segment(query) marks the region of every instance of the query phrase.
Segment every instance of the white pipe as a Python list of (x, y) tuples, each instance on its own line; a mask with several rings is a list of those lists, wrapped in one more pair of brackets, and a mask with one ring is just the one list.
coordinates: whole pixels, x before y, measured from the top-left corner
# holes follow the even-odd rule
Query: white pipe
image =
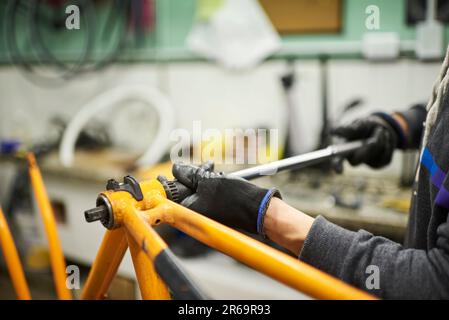
[[(82, 108), (69, 123), (63, 135), (59, 150), (59, 155), (62, 165), (69, 167), (73, 164), (75, 145), (78, 136), (82, 129), (92, 117), (106, 111), (121, 102), (128, 100), (138, 100), (143, 102), (156, 110), (159, 116), (159, 128), (157, 133), (151, 144), (144, 154), (136, 161), (139, 166), (156, 164), (162, 157), (167, 150), (169, 143), (168, 137), (171, 131), (174, 127), (174, 112), (171, 104), (166, 96), (158, 90), (154, 88), (141, 85), (123, 85), (101, 94), (85, 105)], [(129, 127), (132, 131), (132, 122)]]
[[(299, 40), (297, 41), (283, 42), (281, 45), (279, 50), (272, 55), (272, 57), (279, 58), (286, 55), (296, 57), (306, 56), (333, 55), (342, 55), (361, 54), (363, 43), (361, 40), (331, 40), (313, 41)], [(147, 57), (155, 57), (154, 61), (187, 60), (194, 60), (199, 58), (199, 56), (185, 48), (181, 47), (170, 47), (166, 48), (160, 49), (149, 48), (133, 50), (133, 58), (142, 61), (148, 61)], [(401, 40), (400, 45), (400, 50), (405, 53), (414, 52), (415, 48), (415, 42), (414, 38), (409, 40)], [(66, 55), (70, 54), (69, 50), (61, 53), (61, 55)], [(125, 58), (127, 58), (125, 53)]]
[(437, 16), (437, 1), (435, 0), (427, 0), (427, 22), (434, 21), (436, 20)]
[[(319, 41), (315, 42), (303, 41), (283, 43), (280, 50), (274, 54), (275, 56), (284, 55), (309, 55), (314, 56), (325, 55), (348, 54), (346, 55), (357, 54), (361, 54), (363, 51), (363, 41), (336, 41)], [(413, 52), (415, 48), (415, 40), (402, 40), (400, 43), (400, 52)]]

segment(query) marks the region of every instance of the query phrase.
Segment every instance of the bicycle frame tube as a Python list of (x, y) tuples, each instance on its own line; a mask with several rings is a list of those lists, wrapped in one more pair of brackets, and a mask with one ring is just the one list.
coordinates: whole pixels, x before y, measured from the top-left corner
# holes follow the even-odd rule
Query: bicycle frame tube
[[(225, 226), (175, 203), (167, 199), (162, 185), (156, 180), (142, 181), (139, 185), (143, 195), (143, 200), (137, 201), (130, 192), (108, 190), (101, 194), (107, 199), (112, 209), (115, 228), (125, 227), (154, 263), (157, 271), (161, 275), (157, 257), (159, 253), (168, 250), (163, 242), (152, 229), (142, 224), (142, 218), (150, 225), (156, 225), (160, 223), (169, 224), (202, 242), (279, 281), (312, 297), (322, 299), (374, 299), (374, 297), (339, 280), (315, 268)], [(165, 282), (168, 277), (162, 277)]]
[(152, 261), (139, 246), (130, 233), (127, 231), (127, 238), (133, 263), (141, 294), (143, 299), (160, 300), (170, 300), (170, 295), (169, 291), (165, 283), (160, 278), (155, 269)]
[(66, 284), (66, 265), (59, 238), (54, 213), (49, 199), (47, 194), (41, 173), (37, 165), (34, 154), (28, 152), (27, 157), (29, 168), (29, 173), (33, 190), (39, 209), (41, 217), (43, 221), (49, 247), (50, 258), (55, 286), (57, 295), (59, 299), (68, 300), (72, 299), (71, 293)]
[(105, 298), (110, 284), (116, 273), (126, 251), (128, 247), (127, 239), (123, 229), (117, 229), (115, 230), (109, 230), (106, 232), (97, 255), (96, 259), (93, 264), (90, 271), (81, 296), (83, 300), (101, 299)]
[(111, 281), (119, 266), (127, 247), (129, 246), (141, 294), (143, 299), (156, 299), (163, 300), (171, 298), (169, 288), (175, 299), (200, 299), (204, 298), (183, 271), (181, 267), (165, 243), (134, 207), (128, 206), (123, 201), (122, 206), (124, 210), (120, 216), (123, 221), (123, 225), (117, 229), (107, 231), (84, 288), (81, 299), (100, 299), (105, 297)]
[(290, 256), (201, 215), (166, 199), (159, 197), (159, 206), (146, 212), (147, 221), (151, 224), (167, 223), (215, 249), (232, 257), (248, 266), (314, 298), (323, 299), (373, 299), (374, 297), (358, 289), (354, 288), (335, 278), (317, 269)]
[[(174, 299), (205, 299), (200, 291), (193, 283), (187, 275), (182, 269), (182, 267), (165, 243), (151, 226), (146, 223), (143, 216), (135, 209), (128, 207), (125, 213), (123, 222), (125, 227), (132, 239), (129, 243), (133, 244), (135, 250), (139, 249), (141, 253), (145, 254), (146, 259), (143, 260), (144, 264), (148, 264), (151, 260), (154, 265), (154, 269), (150, 267), (150, 271), (156, 270), (158, 276), (145, 276), (146, 271), (141, 265), (136, 267), (137, 274), (142, 295), (148, 297), (155, 296), (159, 299), (169, 299), (168, 290), (169, 287)], [(142, 287), (147, 286), (147, 288)]]
[(170, 299), (169, 291), (167, 287), (157, 274), (155, 270), (152, 262), (159, 253), (167, 247), (165, 243), (160, 239), (154, 231), (146, 226), (146, 223), (142, 219), (138, 217), (136, 212), (128, 212), (125, 221), (125, 229), (127, 230), (128, 242), (130, 249), (136, 274), (143, 299)]
[(4, 215), (2, 210), (0, 207), (0, 243), (6, 263), (12, 282), (14, 288), (16, 293), (17, 298), (21, 300), (30, 300), (31, 298), (30, 292), (27, 284), (25, 276), (20, 259), (11, 234)]

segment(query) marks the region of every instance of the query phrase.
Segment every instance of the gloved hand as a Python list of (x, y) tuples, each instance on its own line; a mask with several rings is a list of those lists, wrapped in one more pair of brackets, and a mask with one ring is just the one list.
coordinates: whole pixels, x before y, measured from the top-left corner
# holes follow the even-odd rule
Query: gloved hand
[(372, 138), (376, 138), (376, 143), (367, 146), (347, 156), (348, 161), (354, 166), (364, 163), (374, 168), (380, 168), (387, 165), (391, 162), (394, 151), (397, 148), (400, 137), (398, 135), (399, 125), (390, 115), (378, 113), (356, 120), (350, 124), (338, 127), (332, 130), (332, 134), (343, 138), (349, 141)]
[(204, 168), (186, 164), (176, 163), (172, 169), (174, 177), (181, 183), (195, 191), (195, 193), (184, 199), (180, 204), (232, 228), (237, 228), (252, 233), (258, 233), (263, 235), (263, 220), (272, 197), (282, 198), (277, 189), (267, 189), (261, 188), (243, 179), (234, 177), (229, 177), (222, 173), (212, 172)]

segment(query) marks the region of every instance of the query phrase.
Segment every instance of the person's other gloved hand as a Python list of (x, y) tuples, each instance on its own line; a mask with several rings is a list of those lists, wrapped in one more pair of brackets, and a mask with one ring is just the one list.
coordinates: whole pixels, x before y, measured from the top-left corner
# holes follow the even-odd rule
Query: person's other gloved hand
[(204, 168), (186, 164), (176, 163), (172, 169), (174, 177), (181, 183), (195, 191), (195, 193), (184, 199), (180, 204), (232, 228), (237, 228), (252, 233), (258, 233), (263, 235), (263, 219), (273, 196), (281, 198), (279, 191), (275, 189), (265, 189), (257, 186), (243, 179), (234, 177), (229, 177), (222, 173), (212, 172)]
[(354, 166), (364, 163), (374, 168), (380, 168), (387, 165), (391, 162), (394, 151), (398, 146), (398, 142), (399, 138), (398, 133), (399, 124), (395, 123), (393, 118), (386, 114), (380, 113), (356, 120), (348, 125), (343, 125), (332, 130), (332, 134), (343, 138), (349, 141), (364, 139), (375, 138), (376, 142), (365, 147), (347, 156), (348, 161)]

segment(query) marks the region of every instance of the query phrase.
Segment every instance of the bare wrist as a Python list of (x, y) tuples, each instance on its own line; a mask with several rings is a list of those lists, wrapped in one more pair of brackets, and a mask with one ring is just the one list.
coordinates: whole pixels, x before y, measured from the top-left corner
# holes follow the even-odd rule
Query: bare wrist
[(405, 135), (408, 136), (409, 134), (409, 129), (407, 121), (404, 118), (401, 114), (397, 113), (394, 113), (391, 115), (393, 118), (399, 125), (402, 129)]
[(266, 234), (271, 240), (293, 252), (297, 256), (301, 249), (314, 220), (313, 218), (293, 208), (278, 198), (273, 198), (271, 201), (264, 219), (264, 230)]

